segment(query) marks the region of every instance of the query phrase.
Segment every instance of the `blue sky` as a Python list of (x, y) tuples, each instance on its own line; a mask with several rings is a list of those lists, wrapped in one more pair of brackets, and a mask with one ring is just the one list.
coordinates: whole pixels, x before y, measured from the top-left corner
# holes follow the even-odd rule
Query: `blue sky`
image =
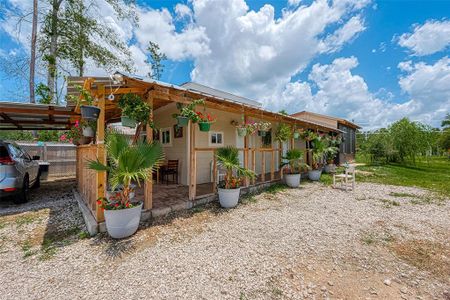
[[(436, 126), (450, 108), (450, 64), (448, 59), (450, 39), (450, 1), (374, 1), (364, 0), (318, 1), (198, 0), (187, 1), (157, 0), (138, 0), (140, 28), (134, 28), (124, 22), (116, 21), (121, 35), (133, 51), (133, 58), (136, 62), (136, 73), (143, 75), (148, 71), (141, 58), (145, 55), (145, 45), (150, 40), (158, 42), (169, 58), (162, 80), (176, 84), (192, 80), (261, 101), (270, 110), (286, 109), (290, 112), (307, 110), (339, 116), (354, 120), (368, 129), (384, 126), (404, 116)], [(0, 55), (12, 59), (11, 54), (22, 51), (26, 56), (26, 27), (20, 39), (16, 40), (10, 16), (4, 13), (0, 34)], [(9, 91), (18, 81), (6, 80), (4, 68), (0, 73), (2, 77), (0, 99), (14, 95)], [(27, 0), (15, 0), (16, 9), (27, 10)], [(106, 71), (93, 67), (86, 73), (99, 74)], [(105, 18), (110, 14), (105, 5)]]

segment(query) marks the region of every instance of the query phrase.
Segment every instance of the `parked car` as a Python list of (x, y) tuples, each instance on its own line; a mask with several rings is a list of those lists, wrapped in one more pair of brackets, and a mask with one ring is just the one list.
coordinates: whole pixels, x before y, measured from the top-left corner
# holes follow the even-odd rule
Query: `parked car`
[(9, 196), (14, 196), (14, 203), (24, 203), (28, 201), (30, 187), (35, 188), (40, 187), (40, 173), (39, 169), (38, 156), (31, 158), (29, 154), (22, 148), (16, 144), (0, 140), (0, 199)]

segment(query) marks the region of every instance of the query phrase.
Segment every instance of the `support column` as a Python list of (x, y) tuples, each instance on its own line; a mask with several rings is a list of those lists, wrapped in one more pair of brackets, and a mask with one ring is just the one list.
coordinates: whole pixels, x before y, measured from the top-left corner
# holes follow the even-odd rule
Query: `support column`
[[(153, 209), (152, 208), (153, 196), (153, 174), (150, 174), (150, 179), (145, 182), (144, 185), (144, 209), (149, 210)], [(148, 94), (146, 101), (150, 106), (152, 108), (150, 114), (149, 120), (147, 124), (146, 125), (146, 139), (147, 143), (153, 143), (153, 128), (148, 124), (151, 124), (153, 120), (153, 99), (151, 90)]]
[[(97, 120), (96, 145), (97, 143), (97, 159), (103, 164), (107, 164), (105, 146), (104, 142), (105, 134), (105, 89), (103, 85), (98, 85), (98, 93), (97, 95), (98, 101), (97, 105), (100, 110), (99, 118)], [(96, 182), (97, 186), (96, 199), (105, 197), (106, 193), (107, 183), (106, 176), (106, 172), (96, 172)], [(96, 203), (96, 219), (98, 223), (104, 221), (104, 214), (102, 209)]]
[(218, 169), (217, 168), (217, 163), (216, 152), (214, 149), (213, 154), (213, 193), (216, 193), (217, 191), (217, 173)]
[[(246, 134), (244, 138), (244, 168), (249, 169), (249, 154), (248, 150), (249, 146), (249, 138), (247, 134)], [(245, 178), (244, 184), (246, 188), (247, 187), (249, 186), (249, 179), (247, 178)], [(245, 114), (244, 119), (245, 124), (247, 124), (248, 118)]]
[(270, 176), (272, 182), (275, 178), (274, 172), (275, 168), (275, 151), (272, 145), (271, 154), (271, 163)]
[(261, 151), (262, 163), (261, 180), (263, 182), (265, 182), (266, 164), (265, 159), (265, 151), (263, 150)]
[[(252, 168), (254, 173), (256, 174), (256, 150), (254, 149), (252, 149)], [(252, 180), (252, 184), (255, 185), (256, 180), (254, 177)]]
[(190, 147), (190, 168), (189, 172), (190, 176), (189, 185), (189, 198), (191, 201), (195, 200), (196, 194), (196, 161), (195, 140), (195, 135), (196, 131), (194, 126), (195, 124), (190, 121), (190, 141), (189, 139)]

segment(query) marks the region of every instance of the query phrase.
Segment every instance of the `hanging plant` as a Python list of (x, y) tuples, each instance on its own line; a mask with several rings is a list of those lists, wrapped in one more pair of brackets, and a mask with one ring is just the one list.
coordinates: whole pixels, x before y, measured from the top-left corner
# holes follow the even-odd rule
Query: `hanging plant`
[(268, 131), (271, 127), (271, 123), (267, 122), (266, 122), (261, 121), (256, 123), (256, 127), (258, 130), (258, 135), (262, 137), (266, 136), (266, 135)]
[(195, 109), (197, 105), (205, 104), (204, 99), (193, 100), (190, 104), (185, 105), (181, 103), (177, 103), (177, 108), (179, 112), (172, 115), (173, 118), (177, 119), (177, 125), (180, 127), (184, 127), (188, 125), (190, 119), (193, 123), (197, 123), (199, 120), (197, 115)]
[(204, 112), (205, 113), (200, 112), (196, 112), (196, 114), (198, 118), (198, 122), (200, 131), (207, 132), (210, 130), (210, 125), (216, 121), (216, 117), (212, 116), (210, 113)]
[(294, 139), (299, 139), (300, 135), (300, 132), (298, 130), (296, 125), (294, 125), (293, 136)]
[(238, 133), (238, 136), (243, 137), (247, 135), (253, 135), (256, 130), (255, 122), (250, 120), (245, 121), (245, 119), (243, 115), (241, 124), (236, 121), (232, 121), (232, 126), (233, 124), (236, 128)]
[(291, 133), (291, 128), (289, 125), (282, 123), (278, 126), (275, 136), (275, 139), (280, 142), (284, 142), (288, 140), (291, 136), (292, 132)]
[(78, 85), (74, 87), (78, 90), (79, 94), (80, 93), (79, 97), (74, 96), (72, 95), (68, 98), (77, 103), (77, 106), (81, 107), (80, 108), (80, 112), (83, 119), (88, 120), (94, 120), (98, 119), (100, 112), (100, 108), (99, 108), (95, 106), (94, 105), (95, 100), (90, 93), (90, 92)]
[(149, 121), (151, 112), (151, 108), (149, 104), (143, 101), (141, 97), (135, 94), (129, 93), (122, 96), (119, 101), (118, 105), (122, 110), (122, 115), (121, 117), (122, 125), (127, 127), (134, 128), (138, 124), (146, 125)]

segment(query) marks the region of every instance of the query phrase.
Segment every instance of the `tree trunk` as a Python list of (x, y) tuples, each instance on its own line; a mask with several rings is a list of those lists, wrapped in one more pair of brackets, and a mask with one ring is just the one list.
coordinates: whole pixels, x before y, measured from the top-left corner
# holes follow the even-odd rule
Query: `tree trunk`
[(35, 89), (34, 85), (35, 81), (34, 82), (35, 76), (35, 72), (36, 50), (36, 45), (37, 29), (38, 7), (38, 0), (34, 0), (33, 3), (33, 10), (32, 25), (31, 46), (30, 68), (30, 78), (29, 82), (30, 94), (30, 103), (35, 103)]
[(56, 99), (55, 95), (56, 93), (56, 87), (55, 83), (56, 77), (56, 71), (57, 69), (56, 64), (57, 56), (58, 24), (59, 19), (58, 18), (58, 13), (60, 8), (61, 0), (53, 0), (52, 3), (51, 29), (50, 43), (50, 47), (48, 61), (48, 65), (47, 84), (50, 91), (51, 97), (52, 99)]

